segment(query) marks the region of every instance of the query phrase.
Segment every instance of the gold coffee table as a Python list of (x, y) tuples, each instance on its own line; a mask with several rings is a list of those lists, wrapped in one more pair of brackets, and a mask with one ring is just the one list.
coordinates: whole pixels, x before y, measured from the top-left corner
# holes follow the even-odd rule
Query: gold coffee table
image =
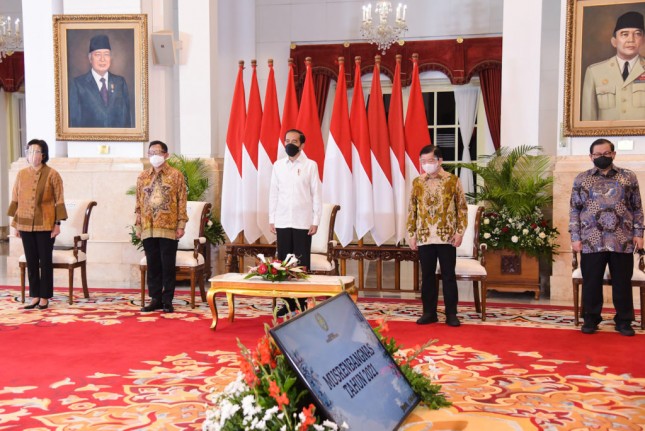
[(319, 296), (334, 296), (345, 291), (349, 293), (353, 300), (357, 301), (357, 291), (354, 285), (354, 277), (346, 276), (311, 275), (309, 279), (277, 282), (270, 282), (257, 277), (245, 279), (246, 274), (236, 273), (229, 273), (216, 276), (210, 279), (211, 286), (207, 295), (207, 299), (213, 318), (211, 329), (215, 330), (218, 322), (218, 315), (215, 300), (215, 294), (222, 292), (226, 293), (229, 312), (228, 317), (230, 322), (234, 322), (234, 294), (250, 296), (305, 298)]

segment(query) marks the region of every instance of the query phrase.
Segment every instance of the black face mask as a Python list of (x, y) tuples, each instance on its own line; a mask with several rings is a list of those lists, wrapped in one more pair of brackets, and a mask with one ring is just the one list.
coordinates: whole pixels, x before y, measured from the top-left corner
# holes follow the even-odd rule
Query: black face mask
[(597, 158), (593, 159), (593, 162), (596, 167), (602, 170), (606, 169), (612, 164), (613, 160), (611, 157), (602, 156)]
[(300, 150), (300, 148), (296, 145), (291, 143), (286, 145), (285, 150), (287, 154), (289, 157), (293, 157), (297, 155)]

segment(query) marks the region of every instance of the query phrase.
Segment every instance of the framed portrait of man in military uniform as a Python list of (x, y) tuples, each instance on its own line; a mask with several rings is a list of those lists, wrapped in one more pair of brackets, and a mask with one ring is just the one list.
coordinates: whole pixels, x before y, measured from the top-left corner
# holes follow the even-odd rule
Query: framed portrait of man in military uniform
[(148, 141), (148, 112), (147, 15), (57, 15), (53, 17), (54, 31), (56, 101), (56, 125), (57, 139), (71, 141)]
[(645, 1), (623, 0), (567, 0), (567, 15), (565, 73), (564, 136), (592, 136), (645, 135)]

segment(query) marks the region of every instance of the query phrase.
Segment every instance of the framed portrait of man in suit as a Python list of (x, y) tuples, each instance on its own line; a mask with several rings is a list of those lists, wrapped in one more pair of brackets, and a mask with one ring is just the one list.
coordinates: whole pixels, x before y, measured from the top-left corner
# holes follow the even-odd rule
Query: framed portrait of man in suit
[(645, 1), (625, 0), (567, 0), (567, 24), (566, 31), (564, 120), (563, 135), (568, 136), (588, 136), (645, 135), (645, 31), (644, 27)]
[(56, 108), (56, 125), (57, 139), (71, 141), (148, 141), (148, 76), (147, 15), (55, 15), (53, 19), (54, 29)]

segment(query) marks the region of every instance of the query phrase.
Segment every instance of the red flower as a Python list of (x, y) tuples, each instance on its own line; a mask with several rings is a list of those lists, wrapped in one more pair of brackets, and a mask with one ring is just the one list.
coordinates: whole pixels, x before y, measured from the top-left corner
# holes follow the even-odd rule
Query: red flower
[(313, 416), (315, 408), (314, 404), (310, 404), (308, 408), (307, 407), (303, 407), (302, 414), (304, 415), (304, 419), (301, 424), (299, 430), (300, 431), (307, 431), (310, 425), (315, 425), (316, 421), (315, 417)]
[(268, 269), (267, 265), (263, 263), (259, 265), (257, 270), (258, 274), (266, 274)]
[(543, 219), (540, 224), (541, 224), (542, 227), (547, 227), (548, 224), (546, 220), (544, 219)]
[(240, 368), (244, 376), (246, 382), (249, 387), (253, 388), (257, 384), (258, 380), (257, 376), (253, 367), (246, 358), (240, 356)]
[(506, 226), (502, 227), (501, 231), (504, 233), (508, 233), (510, 230), (510, 228)]
[(277, 270), (275, 267), (271, 266), (271, 274), (275, 274), (273, 275), (277, 274), (278, 271)]
[(279, 409), (282, 410), (284, 405), (289, 405), (289, 400), (286, 393), (281, 393), (279, 388), (275, 381), (270, 380), (269, 387), (269, 393), (271, 397), (275, 399), (278, 404)]
[(535, 223), (532, 223), (531, 226), (532, 229), (535, 229), (539, 226)]
[(274, 362), (271, 349), (271, 345), (269, 340), (267, 336), (260, 338), (258, 343), (257, 358), (258, 362), (262, 365), (269, 365), (273, 367)]

